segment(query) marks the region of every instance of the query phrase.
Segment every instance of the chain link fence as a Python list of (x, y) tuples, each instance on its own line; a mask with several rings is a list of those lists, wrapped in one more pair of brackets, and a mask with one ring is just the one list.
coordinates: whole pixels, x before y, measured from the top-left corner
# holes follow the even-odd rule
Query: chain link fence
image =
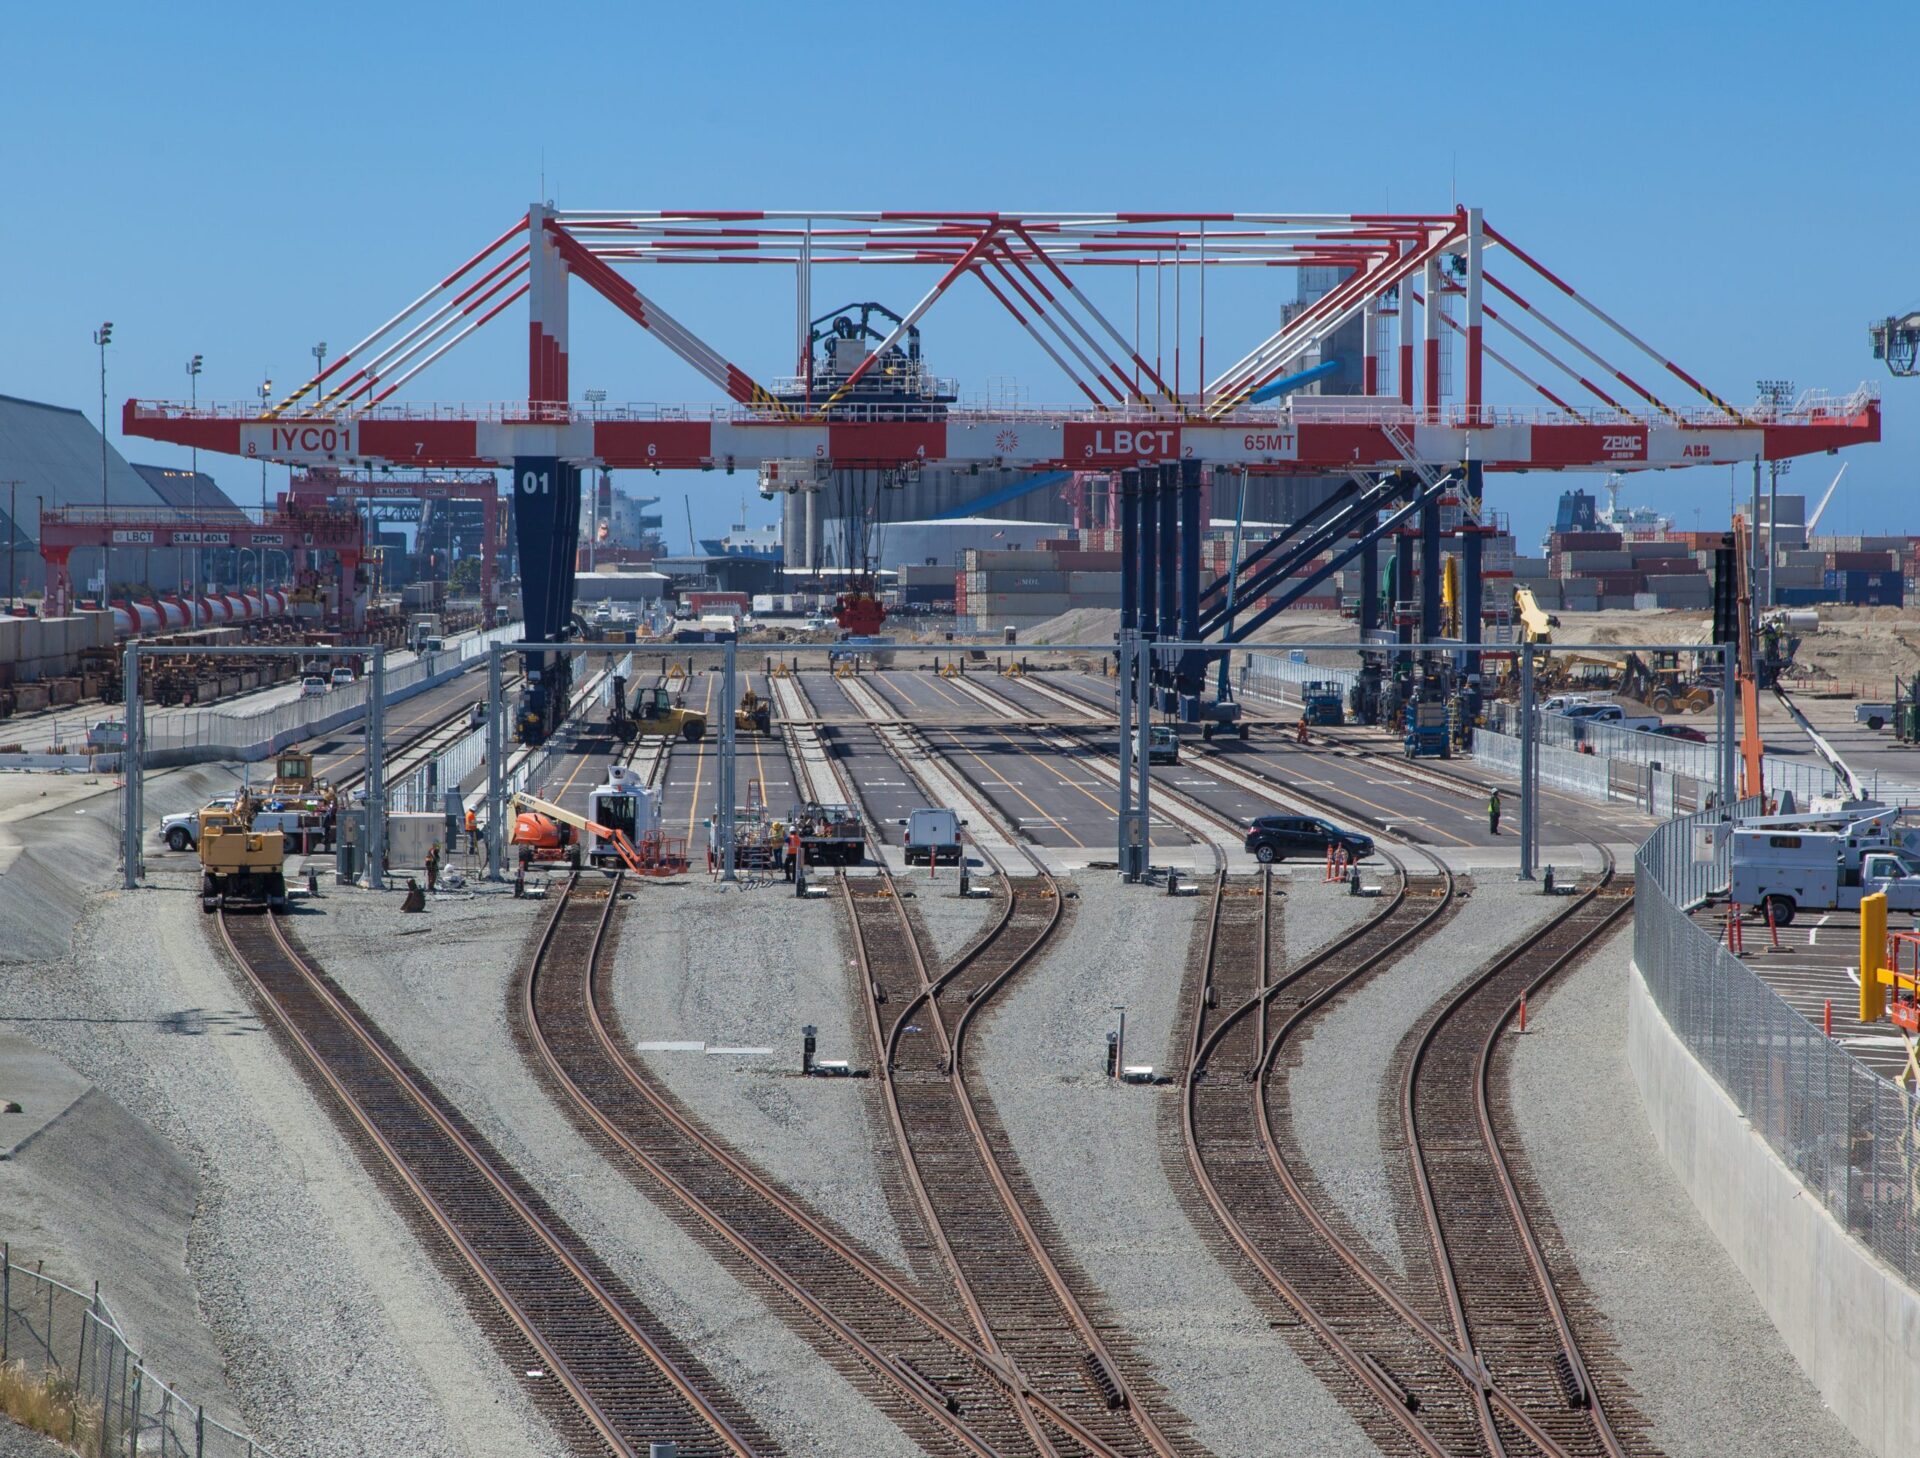
[(1715, 811), (1673, 819), (1654, 833), (1636, 856), (1635, 959), (1655, 1003), (1674, 1032), (1730, 1096), (1753, 1127), (1840, 1223), (1909, 1284), (1920, 1290), (1920, 1099), (1872, 1071), (1796, 1011), (1687, 912), (1728, 886), (1730, 838), (1711, 830), (1721, 819)]
[(273, 1458), (268, 1449), (215, 1418), (153, 1373), (133, 1350), (97, 1289), (90, 1295), (12, 1261), (10, 1249), (0, 1248), (0, 1380), (17, 1396), (33, 1384), (38, 1412), (55, 1437), (89, 1458), (142, 1458)]

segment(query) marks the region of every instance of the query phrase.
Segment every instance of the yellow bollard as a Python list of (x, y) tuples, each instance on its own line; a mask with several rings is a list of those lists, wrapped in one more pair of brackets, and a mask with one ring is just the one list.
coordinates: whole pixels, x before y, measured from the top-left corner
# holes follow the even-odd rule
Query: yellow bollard
[(1884, 963), (1887, 933), (1887, 906), (1885, 893), (1875, 893), (1863, 898), (1860, 906), (1859, 1017), (1862, 1024), (1882, 1020), (1886, 1011), (1886, 994), (1878, 975)]

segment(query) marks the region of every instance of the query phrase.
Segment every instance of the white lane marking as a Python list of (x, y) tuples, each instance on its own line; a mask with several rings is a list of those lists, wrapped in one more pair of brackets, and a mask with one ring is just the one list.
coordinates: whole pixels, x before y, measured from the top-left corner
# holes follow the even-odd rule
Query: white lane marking
[(1827, 925), (1831, 919), (1831, 915), (1825, 915), (1809, 930), (1807, 946), (1813, 946), (1818, 945), (1819, 929)]

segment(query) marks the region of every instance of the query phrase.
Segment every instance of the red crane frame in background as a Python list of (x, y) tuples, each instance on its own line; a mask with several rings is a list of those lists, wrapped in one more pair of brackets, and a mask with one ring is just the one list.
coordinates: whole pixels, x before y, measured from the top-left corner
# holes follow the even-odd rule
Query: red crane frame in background
[[(245, 457), (334, 466), (487, 467), (527, 458), (620, 468), (757, 467), (778, 478), (781, 465), (888, 468), (932, 462), (1088, 470), (1181, 458), (1260, 472), (1315, 474), (1479, 462), (1485, 469), (1620, 470), (1723, 464), (1823, 452), (1880, 438), (1879, 402), (1867, 385), (1842, 398), (1811, 391), (1791, 405), (1735, 406), (1620, 323), (1468, 207), (1438, 214), (567, 211), (540, 205), (274, 407), (127, 400), (122, 416), (126, 433)], [(938, 301), (963, 281), (975, 281), (1059, 367), (1080, 403), (1052, 410), (861, 404), (856, 385)], [(766, 387), (632, 284), (625, 269), (746, 264), (792, 268), (796, 283), (795, 377)], [(569, 401), (568, 280), (577, 277), (695, 369), (728, 403), (584, 408)], [(849, 265), (938, 267), (938, 281), (848, 376), (815, 391), (807, 332), (814, 269)], [(1168, 267), (1197, 276), (1199, 388), (1186, 391), (1177, 351), (1171, 381), (1099, 309), (1082, 285), (1106, 270)], [(1206, 374), (1205, 279), (1220, 269), (1334, 267), (1345, 276), (1222, 370)], [(527, 398), (479, 406), (405, 404), (394, 397), (423, 371), (522, 298), (529, 300)], [(1362, 395), (1263, 400), (1345, 323), (1363, 320)], [(1491, 404), (1483, 396), (1489, 359), (1538, 399), (1525, 409)], [(1398, 391), (1380, 396), (1379, 338), (1386, 318), (1397, 320)], [(1443, 356), (1462, 347), (1462, 400), (1442, 402)], [(1634, 360), (1631, 372), (1601, 352), (1603, 346)]]

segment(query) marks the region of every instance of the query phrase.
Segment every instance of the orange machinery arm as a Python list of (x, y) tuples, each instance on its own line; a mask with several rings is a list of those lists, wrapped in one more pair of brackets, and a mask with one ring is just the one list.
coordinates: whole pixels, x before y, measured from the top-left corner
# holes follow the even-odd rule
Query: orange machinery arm
[(629, 839), (618, 829), (605, 827), (558, 805), (525, 792), (514, 794), (511, 802), (515, 811), (531, 811), (552, 820), (609, 840), (629, 870), (637, 874), (646, 874), (645, 866)]
[(1733, 517), (1738, 589), (1738, 644), (1737, 681), (1741, 721), (1742, 797), (1764, 796), (1764, 742), (1760, 733), (1758, 715), (1758, 688), (1752, 625), (1752, 584), (1750, 580), (1748, 524), (1742, 514)]

